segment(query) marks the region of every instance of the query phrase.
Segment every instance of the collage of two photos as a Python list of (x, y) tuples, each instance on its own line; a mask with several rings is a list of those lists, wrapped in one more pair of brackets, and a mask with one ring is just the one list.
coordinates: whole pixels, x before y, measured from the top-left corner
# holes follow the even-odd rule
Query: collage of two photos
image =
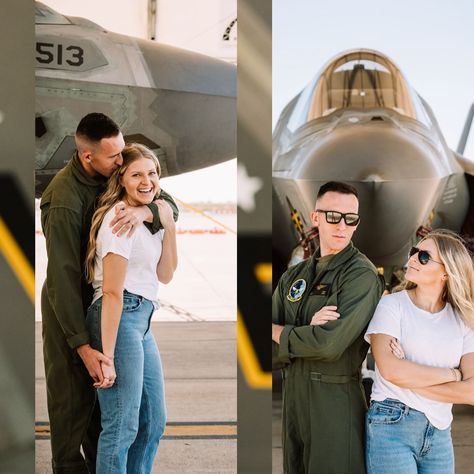
[(2, 88), (0, 99), (0, 135), (4, 153), (0, 167), (0, 268), (3, 309), (0, 327), (0, 473), (342, 473), (468, 473), (472, 470), (474, 441), (474, 150), (472, 144), (474, 53), (468, 33), (474, 9), (464, 1), (455, 8), (442, 2), (399, 3), (396, 9), (377, 8), (368, 0), (358, 5), (276, 0), (135, 1), (7, 0), (8, 14), (0, 17)]

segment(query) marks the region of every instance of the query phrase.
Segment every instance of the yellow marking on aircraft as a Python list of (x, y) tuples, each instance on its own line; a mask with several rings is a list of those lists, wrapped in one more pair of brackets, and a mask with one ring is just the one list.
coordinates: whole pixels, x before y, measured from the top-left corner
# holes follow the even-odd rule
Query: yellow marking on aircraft
[(302, 221), (297, 210), (293, 210), (290, 215), (290, 217), (294, 224), (296, 229), (299, 234), (302, 234), (304, 230)]
[(0, 251), (4, 256), (6, 260), (32, 302), (34, 305), (35, 291), (35, 282), (33, 269), (2, 218), (0, 216)]
[(271, 373), (267, 373), (262, 370), (257, 358), (254, 348), (251, 342), (243, 319), (239, 311), (238, 310), (237, 323), (237, 348), (239, 364), (249, 386), (256, 389), (271, 389), (272, 385), (272, 378)]
[(268, 263), (260, 263), (255, 266), (255, 273), (257, 278), (260, 282), (264, 284), (268, 284), (272, 282), (272, 264)]

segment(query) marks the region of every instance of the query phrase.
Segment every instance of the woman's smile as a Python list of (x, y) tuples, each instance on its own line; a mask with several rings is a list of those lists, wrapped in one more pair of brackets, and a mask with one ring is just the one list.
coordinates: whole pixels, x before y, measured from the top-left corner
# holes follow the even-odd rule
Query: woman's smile
[(132, 162), (125, 171), (120, 181), (126, 192), (126, 196), (123, 197), (130, 205), (137, 206), (150, 203), (159, 190), (159, 177), (157, 168), (152, 160), (145, 158), (141, 158)]

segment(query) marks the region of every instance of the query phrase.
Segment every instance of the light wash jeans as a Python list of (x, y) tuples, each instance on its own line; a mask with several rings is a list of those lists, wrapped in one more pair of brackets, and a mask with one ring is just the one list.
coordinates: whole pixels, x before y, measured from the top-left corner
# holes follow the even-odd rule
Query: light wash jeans
[(386, 398), (383, 402), (372, 401), (366, 417), (366, 456), (367, 474), (454, 474), (454, 457), (451, 436), (451, 427), (444, 430), (439, 430), (433, 426), (422, 412), (413, 409), (396, 400)]
[[(101, 411), (102, 432), (99, 439), (96, 469), (97, 474), (147, 474), (151, 472), (159, 441), (164, 432), (166, 420), (163, 376), (159, 352), (150, 328), (150, 322), (153, 311), (153, 304), (143, 297), (124, 291), (123, 309), (118, 332), (114, 358), (117, 379), (111, 388), (97, 390)], [(101, 313), (102, 297), (89, 307), (86, 321), (91, 337), (91, 346), (98, 350), (102, 350), (101, 337)]]

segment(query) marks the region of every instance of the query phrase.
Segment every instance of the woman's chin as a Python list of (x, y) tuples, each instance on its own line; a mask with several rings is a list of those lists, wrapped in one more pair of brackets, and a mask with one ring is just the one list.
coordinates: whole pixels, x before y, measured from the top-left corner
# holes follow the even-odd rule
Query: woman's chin
[(415, 272), (410, 268), (409, 267), (405, 273), (405, 280), (409, 281), (413, 283), (417, 283), (416, 280), (416, 275), (414, 275)]

